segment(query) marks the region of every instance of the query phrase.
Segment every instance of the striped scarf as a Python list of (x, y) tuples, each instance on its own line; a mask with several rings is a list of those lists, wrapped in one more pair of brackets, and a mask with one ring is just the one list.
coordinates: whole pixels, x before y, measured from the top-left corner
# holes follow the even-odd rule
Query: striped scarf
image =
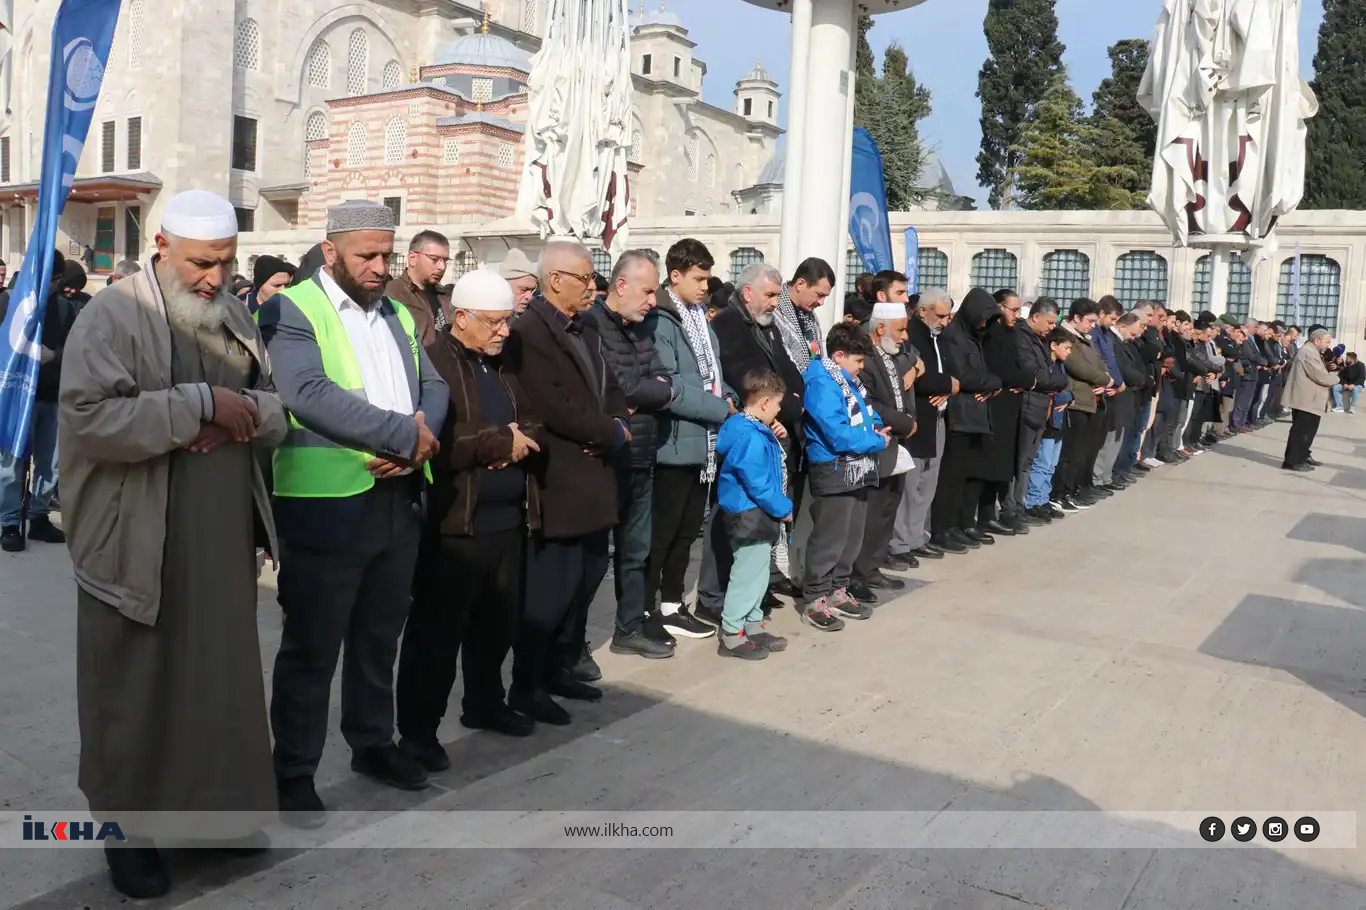
[[(839, 386), (843, 395), (850, 421), (861, 414), (859, 400), (854, 396), (853, 388), (857, 388), (860, 394), (866, 398), (866, 391), (857, 378), (852, 379), (853, 387), (842, 368), (829, 359), (822, 356), (821, 361), (822, 365)], [(875, 460), (869, 455), (837, 454), (836, 461), (848, 486), (856, 488), (862, 486), (867, 476), (875, 470)]]
[(889, 379), (893, 393), (895, 407), (897, 411), (904, 411), (904, 401), (902, 389), (902, 383), (892, 357), (878, 345), (877, 350)]
[[(694, 355), (705, 390), (721, 398), (719, 367), (712, 345), (704, 308), (700, 305), (690, 305), (682, 303), (672, 289), (667, 288), (669, 295), (678, 313), (689, 345)], [(700, 475), (701, 482), (711, 483), (716, 477), (716, 450), (717, 432), (715, 427), (707, 427), (707, 458)]]
[(799, 372), (804, 373), (813, 357), (824, 357), (819, 324), (813, 315), (794, 306), (791, 301), (789, 285), (785, 283), (782, 287), (774, 315), (786, 353)]

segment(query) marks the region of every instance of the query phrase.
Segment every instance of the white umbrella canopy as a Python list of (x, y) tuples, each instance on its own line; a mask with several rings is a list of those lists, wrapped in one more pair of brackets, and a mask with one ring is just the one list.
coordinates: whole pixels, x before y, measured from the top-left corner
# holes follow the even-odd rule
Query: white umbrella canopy
[(572, 236), (581, 240), (598, 239), (613, 254), (623, 250), (630, 197), (627, 170), (632, 94), (627, 0), (551, 0), (542, 47), (534, 57), (528, 83), (530, 102), (525, 144), (525, 162), (516, 213), (536, 224), (543, 236)]
[(1166, 0), (1151, 44), (1149, 64), (1137, 96), (1159, 125), (1149, 205), (1165, 220), (1178, 246), (1197, 245), (1243, 249), (1250, 265), (1274, 253), (1276, 220), (1297, 208), (1304, 190), (1306, 122), (1317, 113), (1317, 100), (1300, 75), (1298, 39), (1301, 0)]

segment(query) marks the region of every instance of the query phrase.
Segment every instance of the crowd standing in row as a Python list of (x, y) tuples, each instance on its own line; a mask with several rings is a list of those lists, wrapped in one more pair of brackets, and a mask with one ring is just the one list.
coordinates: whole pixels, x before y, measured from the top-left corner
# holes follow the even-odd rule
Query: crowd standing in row
[[(77, 578), (80, 784), (96, 817), (118, 817), (130, 840), (106, 850), (115, 887), (136, 898), (164, 893), (170, 885), (155, 840), (176, 836), (258, 849), (257, 832), (274, 817), (309, 828), (326, 820), (313, 780), (326, 742), (332, 679), (341, 665), (341, 727), (356, 772), (400, 789), (420, 789), (451, 763), (438, 737), (460, 661), (464, 682), (460, 724), (518, 737), (572, 720), (560, 699), (598, 701), (600, 672), (586, 642), (589, 605), (611, 567), (616, 605), (612, 652), (655, 659), (673, 656), (681, 638), (718, 638), (718, 654), (755, 662), (787, 647), (768, 618), (786, 594), (810, 627), (831, 633), (873, 616), (876, 601), (922, 560), (969, 552), (1093, 506), (1154, 469), (1295, 410), (1285, 467), (1308, 471), (1313, 433), (1335, 380), (1327, 331), (1314, 327), (1300, 350), (1296, 328), (1174, 313), (1146, 302), (1125, 313), (1114, 299), (1023, 303), (1015, 292), (972, 290), (957, 308), (941, 288), (909, 296), (906, 276), (890, 271), (862, 278), (845, 320), (823, 332), (817, 317), (836, 280), (828, 262), (805, 259), (789, 280), (762, 262), (745, 268), (718, 307), (709, 250), (692, 238), (675, 242), (660, 265), (642, 250), (620, 254), (609, 277), (595, 275), (588, 250), (574, 242), (549, 243), (537, 263), (515, 250), (498, 272), (476, 270), (443, 288), (450, 243), (431, 230), (413, 237), (401, 275), (388, 275), (395, 227), (388, 207), (356, 200), (329, 209), (326, 239), (297, 265), (263, 256), (242, 288), (229, 282), (238, 229), (230, 203), (194, 190), (168, 200), (149, 267), (129, 269), (54, 332), (50, 406), (60, 439), (63, 523)], [(283, 628), (267, 705), (255, 616), (258, 551), (276, 557)], [(689, 552), (701, 536), (702, 561), (695, 602), (686, 601)], [(1340, 387), (1354, 404), (1362, 381), (1351, 355)], [(797, 515), (811, 517), (800, 561), (791, 548)], [(36, 492), (30, 512), (43, 535), (46, 501)], [(502, 666), (512, 653), (511, 688), (504, 690)]]

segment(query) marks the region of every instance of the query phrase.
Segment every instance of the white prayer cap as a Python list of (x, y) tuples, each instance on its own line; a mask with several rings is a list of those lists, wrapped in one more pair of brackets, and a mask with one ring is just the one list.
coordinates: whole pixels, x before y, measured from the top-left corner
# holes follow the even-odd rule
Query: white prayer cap
[(895, 320), (909, 318), (905, 304), (884, 301), (875, 304), (872, 314), (872, 320)]
[(514, 309), (514, 296), (508, 281), (493, 271), (481, 268), (466, 273), (454, 284), (451, 301), (453, 308), (474, 311), (501, 311)]
[(161, 228), (162, 232), (186, 239), (204, 241), (222, 240), (237, 237), (238, 225), (235, 209), (227, 200), (211, 192), (202, 190), (190, 190), (178, 194), (168, 200), (162, 213)]

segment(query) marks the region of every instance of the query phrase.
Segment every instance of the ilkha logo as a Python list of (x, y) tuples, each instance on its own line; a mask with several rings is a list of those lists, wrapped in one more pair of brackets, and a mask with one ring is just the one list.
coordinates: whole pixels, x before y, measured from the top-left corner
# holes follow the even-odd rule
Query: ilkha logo
[(91, 840), (103, 841), (107, 838), (112, 837), (120, 841), (126, 840), (117, 822), (103, 822), (96, 835), (93, 822), (53, 822), (50, 831), (45, 831), (45, 823), (41, 821), (31, 821), (31, 815), (25, 815), (23, 826), (23, 841), (39, 841), (54, 840), (58, 841)]

